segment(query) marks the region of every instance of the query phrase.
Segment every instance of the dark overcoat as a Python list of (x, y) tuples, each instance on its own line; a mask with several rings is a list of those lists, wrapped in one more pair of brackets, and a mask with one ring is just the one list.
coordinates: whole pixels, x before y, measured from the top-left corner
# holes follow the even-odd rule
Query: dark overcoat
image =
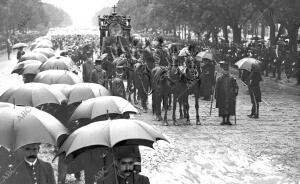
[(261, 101), (261, 96), (260, 83), (262, 80), (262, 79), (261, 75), (259, 71), (252, 71), (249, 76), (249, 91), (251, 99), (251, 102), (254, 103), (261, 102), (262, 100)]
[(222, 76), (217, 79), (216, 86), (215, 94), (216, 102), (216, 108), (220, 109), (219, 110), (219, 116), (234, 115), (235, 115), (236, 103), (236, 97), (238, 94), (238, 86), (235, 78), (234, 78), (228, 74), (228, 75), (223, 74)]
[(33, 167), (28, 164), (23, 160), (17, 165), (16, 169), (12, 172), (10, 177), (8, 177), (7, 182), (3, 182), (6, 184), (34, 184), (35, 182), (43, 184), (53, 184), (57, 183), (55, 181), (53, 169), (50, 163), (42, 161), (43, 160), (38, 159), (36, 163)]
[(205, 65), (204, 65), (202, 69), (201, 80), (201, 86), (200, 91), (201, 96), (208, 98), (209, 98), (212, 92), (212, 88), (215, 82), (215, 65), (210, 62)]

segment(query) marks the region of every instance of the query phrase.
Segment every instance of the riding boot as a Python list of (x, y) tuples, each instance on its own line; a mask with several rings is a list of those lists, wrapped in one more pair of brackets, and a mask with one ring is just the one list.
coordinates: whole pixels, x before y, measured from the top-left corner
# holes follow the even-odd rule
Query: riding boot
[(255, 114), (251, 117), (256, 119), (259, 118), (259, 104), (257, 103), (255, 111)]
[(246, 115), (251, 118), (253, 115), (254, 117), (255, 111), (255, 104), (253, 102), (252, 105), (251, 114), (250, 115)]

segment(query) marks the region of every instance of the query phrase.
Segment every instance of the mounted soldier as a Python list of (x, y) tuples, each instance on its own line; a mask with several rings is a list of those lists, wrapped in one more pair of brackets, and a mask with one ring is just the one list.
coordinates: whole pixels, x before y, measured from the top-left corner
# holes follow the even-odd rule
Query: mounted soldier
[(168, 67), (170, 64), (170, 58), (167, 51), (163, 49), (163, 47), (162, 45), (164, 41), (162, 37), (160, 36), (158, 37), (156, 37), (153, 42), (154, 48), (153, 56), (155, 60), (155, 66), (163, 66)]

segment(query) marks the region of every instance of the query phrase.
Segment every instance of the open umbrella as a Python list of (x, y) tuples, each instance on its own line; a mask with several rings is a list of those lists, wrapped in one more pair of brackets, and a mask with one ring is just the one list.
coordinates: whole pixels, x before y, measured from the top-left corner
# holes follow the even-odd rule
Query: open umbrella
[(7, 107), (14, 107), (14, 105), (10, 103), (2, 102), (0, 102), (0, 108)]
[(80, 78), (75, 74), (69, 71), (63, 70), (48, 70), (38, 73), (37, 75), (34, 79), (34, 82), (37, 82), (49, 84), (68, 84), (72, 85), (77, 83), (81, 83), (82, 81), (82, 79)]
[(52, 42), (51, 41), (46, 39), (41, 39), (43, 40), (38, 40), (32, 43), (30, 49), (31, 50), (33, 50), (37, 48), (52, 48), (53, 46)]
[(45, 41), (38, 43), (36, 46), (36, 48), (52, 48), (53, 46), (51, 42), (43, 42)]
[(68, 84), (51, 84), (50, 87), (54, 89), (58, 90), (64, 94), (68, 99), (72, 88), (72, 86)]
[(183, 47), (185, 48), (181, 49), (178, 56), (185, 56), (183, 57), (188, 56), (190, 55), (189, 49), (188, 51), (188, 47)]
[(71, 66), (71, 61), (66, 57), (60, 56), (57, 56), (49, 58), (46, 62), (42, 64), (40, 68), (42, 70), (40, 71), (51, 70), (69, 70)]
[(47, 57), (44, 55), (40, 53), (29, 52), (25, 53), (20, 59), (20, 62), (27, 60), (37, 60), (43, 62), (47, 61)]
[(114, 96), (102, 96), (83, 101), (75, 110), (69, 120), (70, 123), (71, 121), (86, 118), (93, 119), (99, 116), (107, 114), (123, 114), (126, 112), (134, 113), (138, 113), (137, 109), (128, 101), (120, 97)]
[(110, 92), (103, 86), (99, 84), (91, 83), (80, 83), (73, 85), (71, 91), (69, 95), (69, 99), (68, 104), (73, 104), (71, 103), (80, 102), (89, 99), (102, 96), (110, 96)]
[(53, 116), (43, 111), (37, 109), (33, 107), (17, 107), (6, 107), (0, 108), (0, 117), (1, 115), (0, 124), (0, 144), (10, 150), (14, 151), (23, 146), (28, 144), (37, 143), (46, 143), (56, 145), (57, 140), (60, 136), (68, 133), (67, 129)]
[(152, 147), (154, 142), (159, 140), (163, 140), (168, 141), (164, 136), (147, 123), (138, 120), (126, 119), (117, 119), (115, 120), (110, 120), (95, 122), (80, 128), (75, 131), (68, 137), (60, 148), (59, 153), (65, 152), (67, 157), (71, 153), (86, 147), (95, 146), (105, 146), (111, 148), (118, 144), (127, 145), (142, 145)]
[(0, 97), (0, 101), (3, 102), (8, 102), (16, 105), (29, 106), (33, 106), (35, 107), (43, 104), (50, 103), (59, 104), (64, 100), (67, 98), (58, 90), (51, 89), (49, 85), (38, 83), (27, 83), (19, 86), (10, 88), (3, 93)]
[(31, 51), (35, 53), (40, 53), (44, 55), (48, 58), (50, 58), (54, 56), (55, 56), (55, 54), (53, 50), (54, 49), (48, 48), (37, 48)]
[(203, 51), (199, 52), (196, 56), (196, 58), (202, 59), (206, 59), (213, 60), (213, 53), (207, 50), (208, 51)]
[(35, 60), (25, 60), (27, 61), (23, 61), (16, 64), (18, 65), (16, 65), (11, 73), (16, 73), (21, 75), (21, 71), (23, 70), (25, 66), (29, 64), (33, 64), (33, 63), (41, 65), (42, 63), (41, 61)]
[(239, 69), (244, 69), (250, 71), (251, 71), (251, 70), (252, 68), (254, 64), (256, 68), (259, 68), (261, 63), (262, 62), (254, 58), (245, 57), (247, 58), (244, 58), (235, 63), (236, 67), (237, 65)]
[(38, 63), (31, 63), (24, 66), (24, 68), (19, 72), (23, 75), (28, 74), (36, 74), (40, 72), (40, 64)]
[(23, 47), (27, 47), (28, 45), (24, 43), (17, 43), (15, 44), (14, 44), (12, 48), (15, 49), (22, 48)]

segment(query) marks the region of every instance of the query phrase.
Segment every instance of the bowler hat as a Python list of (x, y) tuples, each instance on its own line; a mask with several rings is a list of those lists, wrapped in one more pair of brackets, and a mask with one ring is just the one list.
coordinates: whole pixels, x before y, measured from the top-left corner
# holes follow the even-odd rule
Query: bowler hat
[(114, 155), (117, 160), (119, 160), (125, 158), (136, 158), (136, 156), (134, 152), (134, 147), (132, 146), (118, 146), (120, 147), (115, 147), (114, 150)]

